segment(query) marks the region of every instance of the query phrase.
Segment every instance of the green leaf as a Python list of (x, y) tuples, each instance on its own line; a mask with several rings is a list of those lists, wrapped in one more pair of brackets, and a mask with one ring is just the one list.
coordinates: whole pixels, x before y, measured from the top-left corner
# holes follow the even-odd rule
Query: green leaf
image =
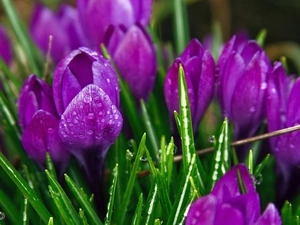
[(173, 0), (174, 12), (174, 34), (175, 40), (176, 52), (178, 55), (184, 50), (190, 39), (189, 34), (189, 28), (187, 12), (186, 6), (183, 0)]
[(210, 171), (207, 189), (209, 191), (213, 188), (215, 184), (219, 179), (222, 176), (229, 170), (230, 166), (230, 145), (229, 128), (229, 124), (227, 118), (225, 118), (221, 128), (220, 133), (218, 137), (215, 142), (215, 149)]
[(9, 196), (1, 190), (0, 191), (0, 207), (1, 211), (5, 212), (5, 214), (7, 218), (10, 222), (10, 224), (17, 225), (19, 224), (17, 218), (18, 212), (19, 214), (19, 209), (16, 208), (15, 203), (12, 199), (11, 196)]
[(146, 216), (142, 224), (153, 224), (154, 220), (156, 216), (155, 211), (157, 209), (158, 197), (158, 186), (155, 181), (155, 178), (154, 181), (152, 184), (147, 200), (147, 204), (145, 204), (145, 208)]
[(293, 217), (292, 208), (292, 204), (287, 201), (286, 201), (283, 206), (281, 212), (282, 223), (283, 225), (287, 225), (294, 224)]
[(261, 175), (262, 171), (266, 165), (270, 157), (270, 154), (267, 154), (267, 155), (261, 163), (256, 166), (255, 171), (253, 175), (255, 176), (253, 177), (257, 177)]
[[(68, 186), (75, 197), (78, 201), (83, 210), (86, 212), (86, 216), (87, 216), (89, 220), (89, 224), (102, 225), (102, 223), (93, 208), (87, 197), (87, 195), (88, 194), (84, 193), (83, 189), (79, 188), (71, 178), (66, 174), (65, 175), (65, 179)], [(64, 203), (67, 207), (68, 205), (68, 201), (67, 196), (65, 196), (62, 192), (61, 194), (66, 197), (63, 200), (66, 202)], [(71, 206), (69, 204), (70, 209), (70, 213), (74, 213), (74, 212)], [(60, 188), (58, 186), (57, 190), (59, 191)]]
[(54, 217), (50, 217), (48, 223), (48, 225), (54, 225), (53, 218)]
[(39, 215), (46, 224), (51, 216), (51, 215), (45, 206), (41, 201), (36, 194), (29, 185), (21, 176), (10, 163), (4, 156), (0, 151), (0, 165), (2, 168), (8, 175), (16, 185), (18, 188), (28, 200), (35, 210)]
[(79, 212), (79, 216), (83, 225), (89, 225), (89, 224), (86, 217), (85, 216), (84, 212), (80, 207)]
[(187, 172), (181, 181), (179, 186), (179, 190), (176, 196), (175, 202), (174, 202), (171, 213), (167, 222), (167, 225), (178, 225), (181, 220), (182, 222), (182, 217), (183, 217), (186, 210), (191, 190), (189, 189), (190, 183), (190, 178), (192, 173), (195, 168), (196, 154), (193, 154), (191, 161), (188, 168)]
[(140, 225), (141, 218), (143, 207), (143, 193), (141, 193), (138, 201), (136, 210), (135, 211), (132, 223), (132, 225)]
[(49, 153), (47, 151), (46, 156), (46, 167), (49, 172), (55, 180), (57, 180), (57, 176), (53, 162)]
[(265, 29), (264, 29), (260, 30), (260, 31), (256, 37), (256, 40), (258, 44), (262, 47), (264, 46), (264, 44), (267, 34), (267, 30)]
[(71, 224), (76, 225), (80, 225), (79, 221), (80, 221), (79, 217), (70, 200), (61, 186), (49, 172), (48, 170), (45, 170), (47, 176), (49, 181), (49, 190), (52, 197), (55, 203), (63, 218), (65, 223), (71, 225)]
[(112, 221), (112, 214), (114, 209), (114, 205), (115, 201), (114, 200), (115, 196), (116, 188), (118, 177), (118, 165), (117, 163), (114, 169), (113, 168), (112, 175), (113, 175), (111, 187), (109, 189), (109, 193), (110, 197), (107, 206), (107, 211), (105, 220), (104, 224), (107, 225), (113, 224)]
[(130, 173), (130, 177), (128, 182), (122, 203), (122, 207), (119, 213), (118, 220), (118, 224), (124, 224), (124, 222), (125, 218), (129, 203), (130, 203), (130, 198), (132, 194), (133, 188), (136, 180), (136, 176), (139, 168), (140, 159), (143, 155), (146, 147), (145, 145), (146, 139), (146, 134), (144, 134), (141, 140), (136, 157), (132, 168)]
[[(180, 111), (179, 115), (180, 119), (180, 133), (182, 145), (183, 165), (183, 170), (187, 172), (188, 165), (190, 164), (192, 157), (196, 152), (194, 143), (194, 139), (192, 123), (190, 108), (190, 106), (184, 72), (182, 65), (180, 65), (178, 73), (179, 93), (179, 102), (180, 106), (179, 107)], [(197, 183), (197, 187), (201, 194), (205, 193), (205, 188), (206, 174), (203, 167), (199, 157), (196, 157), (197, 170), (195, 170), (195, 179), (194, 179)]]
[(249, 170), (249, 172), (252, 176), (253, 172), (253, 152), (250, 148), (247, 160), (247, 166)]

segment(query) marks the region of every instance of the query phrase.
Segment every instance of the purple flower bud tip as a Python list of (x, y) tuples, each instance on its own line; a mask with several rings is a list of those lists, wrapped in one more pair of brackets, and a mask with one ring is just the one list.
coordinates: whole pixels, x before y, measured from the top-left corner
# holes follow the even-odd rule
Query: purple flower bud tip
[[(300, 109), (299, 105), (300, 85), (300, 79), (298, 78), (294, 80), (293, 76), (287, 76), (284, 68), (280, 62), (276, 62), (272, 71), (268, 82), (267, 95), (267, 112), (268, 128), (270, 132), (300, 124)], [(300, 155), (297, 149), (300, 145), (299, 136), (300, 132), (296, 131), (276, 137), (270, 139), (272, 150), (285, 176), (289, 176), (289, 170), (291, 167), (299, 165), (300, 161)]]
[(30, 27), (30, 32), (32, 37), (34, 41), (42, 51), (46, 54), (49, 49), (49, 39), (50, 35), (53, 37), (52, 42), (50, 55), (56, 63), (67, 53), (71, 50), (87, 44), (87, 40), (85, 34), (82, 29), (79, 22), (79, 18), (76, 10), (70, 6), (66, 5), (61, 5), (57, 13), (52, 12), (51, 10), (39, 4), (37, 4), (34, 9), (31, 20)]
[(49, 152), (52, 158), (55, 163), (64, 164), (68, 161), (70, 154), (66, 146), (61, 141), (58, 135), (58, 128), (59, 120), (54, 105), (51, 87), (46, 83), (38, 78), (34, 75), (32, 75), (25, 81), (18, 100), (19, 120), (23, 132), (22, 137), (22, 145), (29, 156), (42, 166), (45, 162), (46, 152)]
[(253, 135), (263, 117), (264, 105), (268, 74), (271, 68), (270, 63), (260, 46), (254, 41), (241, 41), (234, 36), (225, 46), (221, 54), (218, 62), (219, 72), (217, 93), (224, 116), (226, 116), (234, 123), (236, 132), (235, 136), (237, 137), (239, 132), (244, 133), (247, 129), (246, 136)]
[[(267, 225), (271, 224), (276, 225), (281, 225), (281, 220), (278, 211), (272, 203), (270, 203), (264, 212), (260, 217), (260, 208), (259, 197), (255, 190), (254, 184), (248, 170), (245, 165), (240, 164), (240, 165), (235, 166), (224, 175), (216, 184), (211, 193), (196, 200), (190, 207), (186, 220), (186, 225), (219, 225), (224, 224), (224, 220), (228, 224), (245, 225), (243, 224), (252, 225)], [(246, 193), (240, 193), (238, 172), (246, 190)]]
[(110, 25), (115, 26), (123, 25), (127, 29), (133, 25), (140, 22), (143, 26), (149, 24), (150, 17), (152, 4), (152, 0), (145, 0), (141, 1), (133, 0), (123, 0), (113, 1), (109, 0), (95, 1), (77, 0), (77, 7), (81, 20), (82, 24), (91, 40), (93, 46), (97, 46), (103, 42), (106, 30)]
[(0, 26), (0, 56), (4, 61), (7, 65), (8, 64), (11, 62), (12, 58), (12, 52), (10, 40), (4, 28), (5, 27)]
[(54, 73), (53, 84), (53, 88), (55, 104), (61, 117), (59, 125), (59, 135), (62, 141), (73, 149), (73, 153), (78, 155), (78, 151), (85, 151), (98, 149), (99, 154), (103, 157), (111, 144), (115, 141), (122, 128), (122, 117), (118, 109), (119, 101), (119, 89), (117, 76), (110, 62), (96, 52), (83, 47), (71, 52), (60, 61)]
[(215, 69), (214, 70), (215, 65), (214, 61), (209, 51), (205, 51), (199, 41), (194, 38), (189, 44), (184, 51), (175, 61), (169, 70), (166, 76), (164, 87), (165, 98), (168, 108), (170, 117), (173, 121), (173, 113), (176, 109), (177, 113), (179, 109), (178, 82), (178, 73), (179, 65), (182, 64), (185, 73), (185, 77), (187, 85), (190, 104), (194, 130), (198, 127), (197, 126), (205, 112), (213, 96)]
[(131, 91), (132, 91), (133, 95), (138, 102), (141, 99), (147, 99), (149, 95), (153, 88), (156, 76), (157, 69), (156, 60), (156, 56), (152, 41), (146, 31), (141, 25), (135, 25), (130, 27), (127, 31), (120, 27), (110, 28), (113, 30), (108, 30), (106, 44), (111, 55), (121, 75), (128, 84)]

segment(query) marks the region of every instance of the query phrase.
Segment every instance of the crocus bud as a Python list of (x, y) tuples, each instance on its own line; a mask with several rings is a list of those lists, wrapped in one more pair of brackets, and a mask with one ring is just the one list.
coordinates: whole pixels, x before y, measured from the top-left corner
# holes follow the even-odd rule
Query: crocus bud
[[(255, 189), (253, 181), (245, 165), (240, 164), (240, 165), (235, 166), (224, 175), (216, 184), (210, 194), (201, 197), (191, 204), (186, 220), (186, 225), (219, 225), (224, 224), (247, 225), (267, 225), (271, 224), (276, 225), (281, 225), (281, 218), (274, 204), (270, 203), (269, 204), (262, 215), (260, 217), (260, 207), (259, 196)], [(239, 176), (246, 190), (246, 193), (241, 193), (239, 183)]]
[(80, 25), (79, 20), (78, 14), (76, 10), (70, 6), (62, 4), (56, 14), (49, 9), (39, 4), (37, 4), (34, 9), (32, 19), (31, 17), (30, 32), (32, 37), (34, 41), (42, 51), (46, 54), (49, 49), (49, 39), (50, 35), (53, 37), (52, 42), (50, 54), (56, 64), (65, 55), (71, 50), (83, 46), (87, 46), (87, 40), (83, 31)]
[(111, 144), (115, 141), (121, 130), (122, 126), (122, 117), (118, 109), (119, 103), (119, 89), (117, 76), (110, 62), (97, 53), (87, 48), (82, 47), (71, 52), (60, 61), (55, 70), (53, 80), (53, 92), (55, 104), (58, 112), (61, 117), (59, 125), (59, 134), (62, 141), (74, 150), (86, 151), (98, 149), (103, 157)]
[[(281, 63), (276, 62), (268, 82), (267, 95), (267, 114), (268, 128), (269, 132), (289, 127), (300, 124), (300, 107), (299, 103), (300, 89), (300, 79), (293, 80), (292, 76), (288, 77)], [(286, 178), (292, 167), (300, 165), (300, 151), (296, 150), (300, 147), (300, 142), (299, 138), (300, 132), (297, 131), (271, 138), (270, 141), (273, 153)]]
[(183, 52), (175, 61), (169, 70), (166, 76), (164, 87), (164, 91), (166, 103), (169, 111), (170, 117), (174, 122), (174, 117), (173, 115), (175, 110), (179, 113), (179, 102), (178, 75), (179, 65), (182, 64), (185, 73), (185, 77), (187, 85), (189, 99), (194, 130), (196, 130), (197, 126), (205, 112), (212, 98), (213, 94), (214, 87), (215, 65), (214, 61), (209, 51), (205, 51), (199, 41), (195, 39), (193, 39), (186, 48)]
[(149, 36), (143, 26), (135, 25), (130, 27), (127, 31), (121, 27), (111, 27), (108, 31), (106, 35), (106, 39), (105, 43), (111, 56), (124, 80), (128, 83), (130, 89), (133, 95), (138, 102), (141, 99), (147, 99), (149, 95), (153, 88), (155, 80), (157, 68), (156, 61), (156, 56), (153, 44)]
[(18, 100), (19, 121), (22, 129), (22, 144), (25, 150), (30, 157), (42, 166), (45, 162), (46, 152), (49, 152), (52, 158), (55, 163), (66, 164), (70, 155), (66, 146), (61, 141), (58, 135), (58, 128), (59, 120), (54, 105), (51, 87), (46, 83), (38, 78), (34, 75), (32, 75), (25, 81)]
[(11, 62), (12, 58), (12, 53), (11, 44), (9, 38), (6, 33), (5, 29), (1, 26), (0, 27), (0, 56), (8, 65)]
[(238, 40), (234, 37), (227, 43), (222, 52), (219, 59), (218, 64), (219, 69), (218, 86), (217, 92), (219, 100), (224, 116), (227, 116), (234, 125), (235, 131), (235, 138), (247, 137), (253, 135), (262, 120), (264, 115), (265, 93), (267, 85), (266, 81), (271, 67), (270, 63), (261, 47), (256, 42), (252, 40), (246, 42)]
[(77, 7), (83, 26), (88, 34), (89, 38), (91, 38), (92, 46), (98, 46), (102, 43), (104, 39), (104, 35), (107, 29), (110, 25), (115, 26), (123, 25), (128, 28), (138, 22), (146, 26), (149, 23), (151, 11), (152, 4), (152, 0), (118, 0), (114, 1), (108, 0), (95, 0), (91, 1), (85, 0), (77, 0)]

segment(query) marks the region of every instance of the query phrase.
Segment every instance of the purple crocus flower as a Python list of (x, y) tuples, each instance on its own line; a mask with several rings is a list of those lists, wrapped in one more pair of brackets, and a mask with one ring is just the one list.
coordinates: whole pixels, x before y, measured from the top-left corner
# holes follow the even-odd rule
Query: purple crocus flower
[(155, 80), (157, 68), (156, 60), (156, 56), (153, 44), (149, 36), (146, 31), (142, 26), (138, 25), (133, 25), (127, 31), (124, 26), (113, 27), (111, 26), (108, 30), (106, 34), (106, 39), (105, 43), (111, 56), (117, 67), (121, 75), (128, 84), (131, 91), (136, 100), (139, 101), (141, 99), (147, 99), (149, 95), (153, 88)]
[(179, 102), (178, 79), (178, 75), (179, 65), (182, 64), (185, 72), (185, 77), (187, 85), (190, 104), (193, 126), (194, 130), (196, 130), (197, 126), (205, 112), (213, 96), (214, 84), (215, 68), (215, 64), (210, 52), (204, 49), (200, 43), (197, 39), (193, 39), (186, 48), (183, 52), (175, 61), (169, 70), (166, 76), (164, 87), (165, 98), (169, 112), (170, 116), (174, 122), (174, 111), (179, 111)]
[(34, 9), (32, 19), (31, 17), (30, 32), (32, 37), (34, 41), (38, 46), (45, 54), (48, 52), (49, 40), (49, 36), (52, 35), (53, 37), (51, 52), (50, 51), (51, 56), (56, 64), (65, 55), (71, 50), (83, 46), (87, 46), (87, 40), (85, 34), (81, 28), (77, 11), (69, 5), (62, 4), (56, 14), (49, 9), (39, 4), (37, 4)]
[(122, 125), (122, 117), (118, 109), (119, 103), (119, 89), (117, 76), (110, 62), (96, 52), (84, 47), (71, 52), (60, 61), (55, 70), (53, 80), (53, 93), (55, 103), (58, 113), (61, 117), (59, 125), (59, 134), (62, 141), (73, 149), (73, 153), (80, 155), (90, 151), (96, 151), (103, 159), (109, 147), (115, 140), (121, 131)]
[[(267, 95), (267, 109), (268, 131), (273, 131), (293, 126), (300, 123), (300, 107), (299, 103), (300, 89), (300, 79), (293, 80), (294, 76), (287, 76), (284, 68), (280, 62), (276, 62), (268, 82)], [(290, 178), (290, 170), (295, 166), (299, 166), (300, 160), (300, 151), (296, 150), (300, 147), (300, 141), (299, 139), (300, 131), (297, 131), (271, 138), (270, 143), (273, 153), (276, 158), (286, 180)]]
[(117, 26), (122, 25), (128, 28), (136, 23), (141, 23), (142, 25), (146, 25), (149, 23), (152, 5), (152, 0), (117, 0), (113, 1), (109, 0), (77, 0), (77, 7), (81, 20), (82, 24), (91, 40), (92, 46), (99, 46), (104, 40), (104, 35), (107, 29), (110, 25)]
[(234, 35), (231, 40), (226, 44), (220, 56), (218, 63), (219, 74), (218, 81), (218, 88), (217, 92), (219, 100), (224, 116), (227, 116), (231, 122), (233, 122), (235, 129), (235, 139), (246, 137), (253, 135), (262, 121), (264, 115), (265, 93), (267, 85), (267, 79), (271, 66), (269, 61), (261, 47), (253, 40), (246, 41), (243, 39), (238, 39)]
[[(252, 179), (246, 166), (241, 164), (235, 166), (224, 175), (216, 184), (210, 194), (201, 197), (194, 202), (190, 207), (186, 220), (186, 225), (219, 225), (224, 224), (247, 225), (281, 225), (281, 218), (274, 204), (269, 203), (267, 207), (261, 216), (259, 197), (258, 193), (255, 191), (255, 187)], [(246, 189), (246, 193), (241, 193), (239, 183), (239, 175)]]
[(49, 152), (54, 162), (65, 165), (69, 158), (70, 154), (66, 146), (61, 141), (58, 134), (59, 119), (54, 105), (52, 91), (51, 87), (45, 82), (34, 75), (30, 75), (28, 79), (25, 82), (21, 91), (18, 101), (19, 120), (22, 131), (22, 145), (29, 156), (42, 166), (45, 162), (46, 152)]
[(12, 58), (12, 52), (10, 40), (4, 28), (5, 27), (0, 26), (0, 56), (4, 61), (7, 65), (8, 64), (11, 62)]

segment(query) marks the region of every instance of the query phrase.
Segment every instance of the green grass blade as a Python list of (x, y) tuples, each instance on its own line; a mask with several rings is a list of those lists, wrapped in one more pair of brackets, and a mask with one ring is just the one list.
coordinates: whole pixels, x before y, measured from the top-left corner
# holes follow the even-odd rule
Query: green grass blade
[(55, 168), (53, 162), (49, 153), (47, 151), (46, 156), (46, 167), (49, 172), (55, 180), (57, 180), (57, 176)]
[(10, 222), (10, 224), (14, 225), (18, 225), (19, 224), (17, 219), (16, 215), (18, 215), (19, 211), (16, 207), (15, 204), (16, 203), (12, 201), (11, 196), (9, 196), (1, 190), (0, 191), (0, 207), (1, 211), (5, 212), (5, 214), (7, 218)]
[(48, 225), (54, 225), (53, 218), (54, 217), (50, 217), (48, 223)]
[(136, 178), (137, 173), (139, 168), (140, 160), (140, 159), (143, 155), (146, 147), (145, 145), (146, 139), (146, 134), (144, 134), (141, 140), (138, 150), (135, 160), (133, 164), (132, 170), (131, 170), (129, 179), (124, 196), (124, 198), (122, 202), (122, 208), (118, 217), (117, 225), (118, 224), (124, 224), (124, 222), (125, 218), (129, 203), (130, 203), (130, 199), (134, 186)]
[(18, 18), (17, 13), (13, 4), (11, 0), (2, 0), (3, 6), (10, 21), (13, 29), (23, 49), (24, 53), (25, 54), (26, 54), (27, 61), (31, 67), (31, 71), (36, 74), (41, 76), (42, 74), (37, 62), (38, 57), (35, 56), (36, 50), (31, 43), (27, 33), (25, 31), (19, 17)]
[[(194, 137), (191, 117), (190, 106), (185, 78), (184, 71), (182, 65), (180, 65), (178, 73), (179, 93), (180, 112), (179, 115), (180, 116), (181, 132), (180, 130), (182, 146), (183, 162), (183, 168), (186, 172), (189, 164), (190, 164), (192, 157), (196, 152), (194, 142)], [(205, 187), (206, 173), (198, 156), (196, 159), (197, 168), (198, 168), (195, 172), (195, 176), (196, 176), (195, 180), (197, 181), (197, 186), (201, 194), (205, 192)]]
[(50, 173), (48, 170), (45, 170), (47, 176), (49, 181), (49, 190), (52, 197), (55, 202), (58, 209), (62, 215), (62, 216), (67, 224), (78, 225), (80, 225), (80, 221), (79, 217), (70, 200), (63, 189), (60, 185)]
[(81, 220), (82, 224), (83, 225), (89, 225), (89, 224), (86, 217), (85, 216), (84, 212), (80, 207), (79, 212), (79, 216)]
[(254, 174), (254, 177), (259, 177), (257, 176), (261, 175), (262, 171), (268, 162), (269, 158), (270, 158), (270, 154), (268, 154), (261, 163), (256, 166), (253, 176)]
[(107, 211), (105, 220), (104, 224), (107, 225), (113, 224), (112, 221), (112, 216), (114, 208), (114, 202), (116, 190), (116, 188), (118, 177), (118, 165), (117, 163), (114, 169), (113, 168), (112, 175), (113, 175), (111, 187), (109, 189), (109, 193), (110, 197), (107, 206)]
[(147, 199), (145, 207), (146, 216), (142, 224), (153, 224), (154, 220), (156, 216), (155, 211), (157, 209), (158, 197), (158, 186), (155, 181), (155, 178), (153, 182)]
[(183, 217), (186, 210), (187, 203), (190, 195), (190, 191), (188, 187), (190, 186), (190, 178), (195, 167), (196, 155), (197, 154), (194, 154), (189, 165), (187, 172), (184, 177), (181, 181), (178, 193), (174, 203), (172, 209), (171, 213), (167, 222), (167, 225), (178, 225), (181, 220), (182, 222), (182, 215)]
[(136, 210), (135, 211), (132, 223), (132, 225), (139, 225), (142, 223), (140, 223), (142, 215), (143, 205), (143, 194), (141, 193), (138, 201)]
[(21, 176), (10, 163), (4, 156), (0, 151), (0, 165), (2, 168), (8, 175), (16, 185), (18, 188), (29, 201), (35, 210), (39, 215), (44, 222), (47, 223), (51, 215), (45, 206), (41, 201), (36, 194), (31, 188), (29, 185)]
[(249, 172), (252, 176), (253, 172), (253, 152), (250, 148), (247, 160), (247, 166), (249, 170)]
[(70, 177), (66, 174), (65, 175), (65, 179), (68, 186), (75, 197), (79, 203), (82, 208), (85, 212), (90, 224), (101, 225), (103, 224), (94, 210), (87, 197), (86, 193), (84, 193), (83, 189), (80, 189)]
[(173, 0), (174, 10), (174, 34), (175, 40), (176, 52), (178, 55), (184, 50), (190, 39), (189, 34), (189, 27), (186, 6), (184, 0)]

